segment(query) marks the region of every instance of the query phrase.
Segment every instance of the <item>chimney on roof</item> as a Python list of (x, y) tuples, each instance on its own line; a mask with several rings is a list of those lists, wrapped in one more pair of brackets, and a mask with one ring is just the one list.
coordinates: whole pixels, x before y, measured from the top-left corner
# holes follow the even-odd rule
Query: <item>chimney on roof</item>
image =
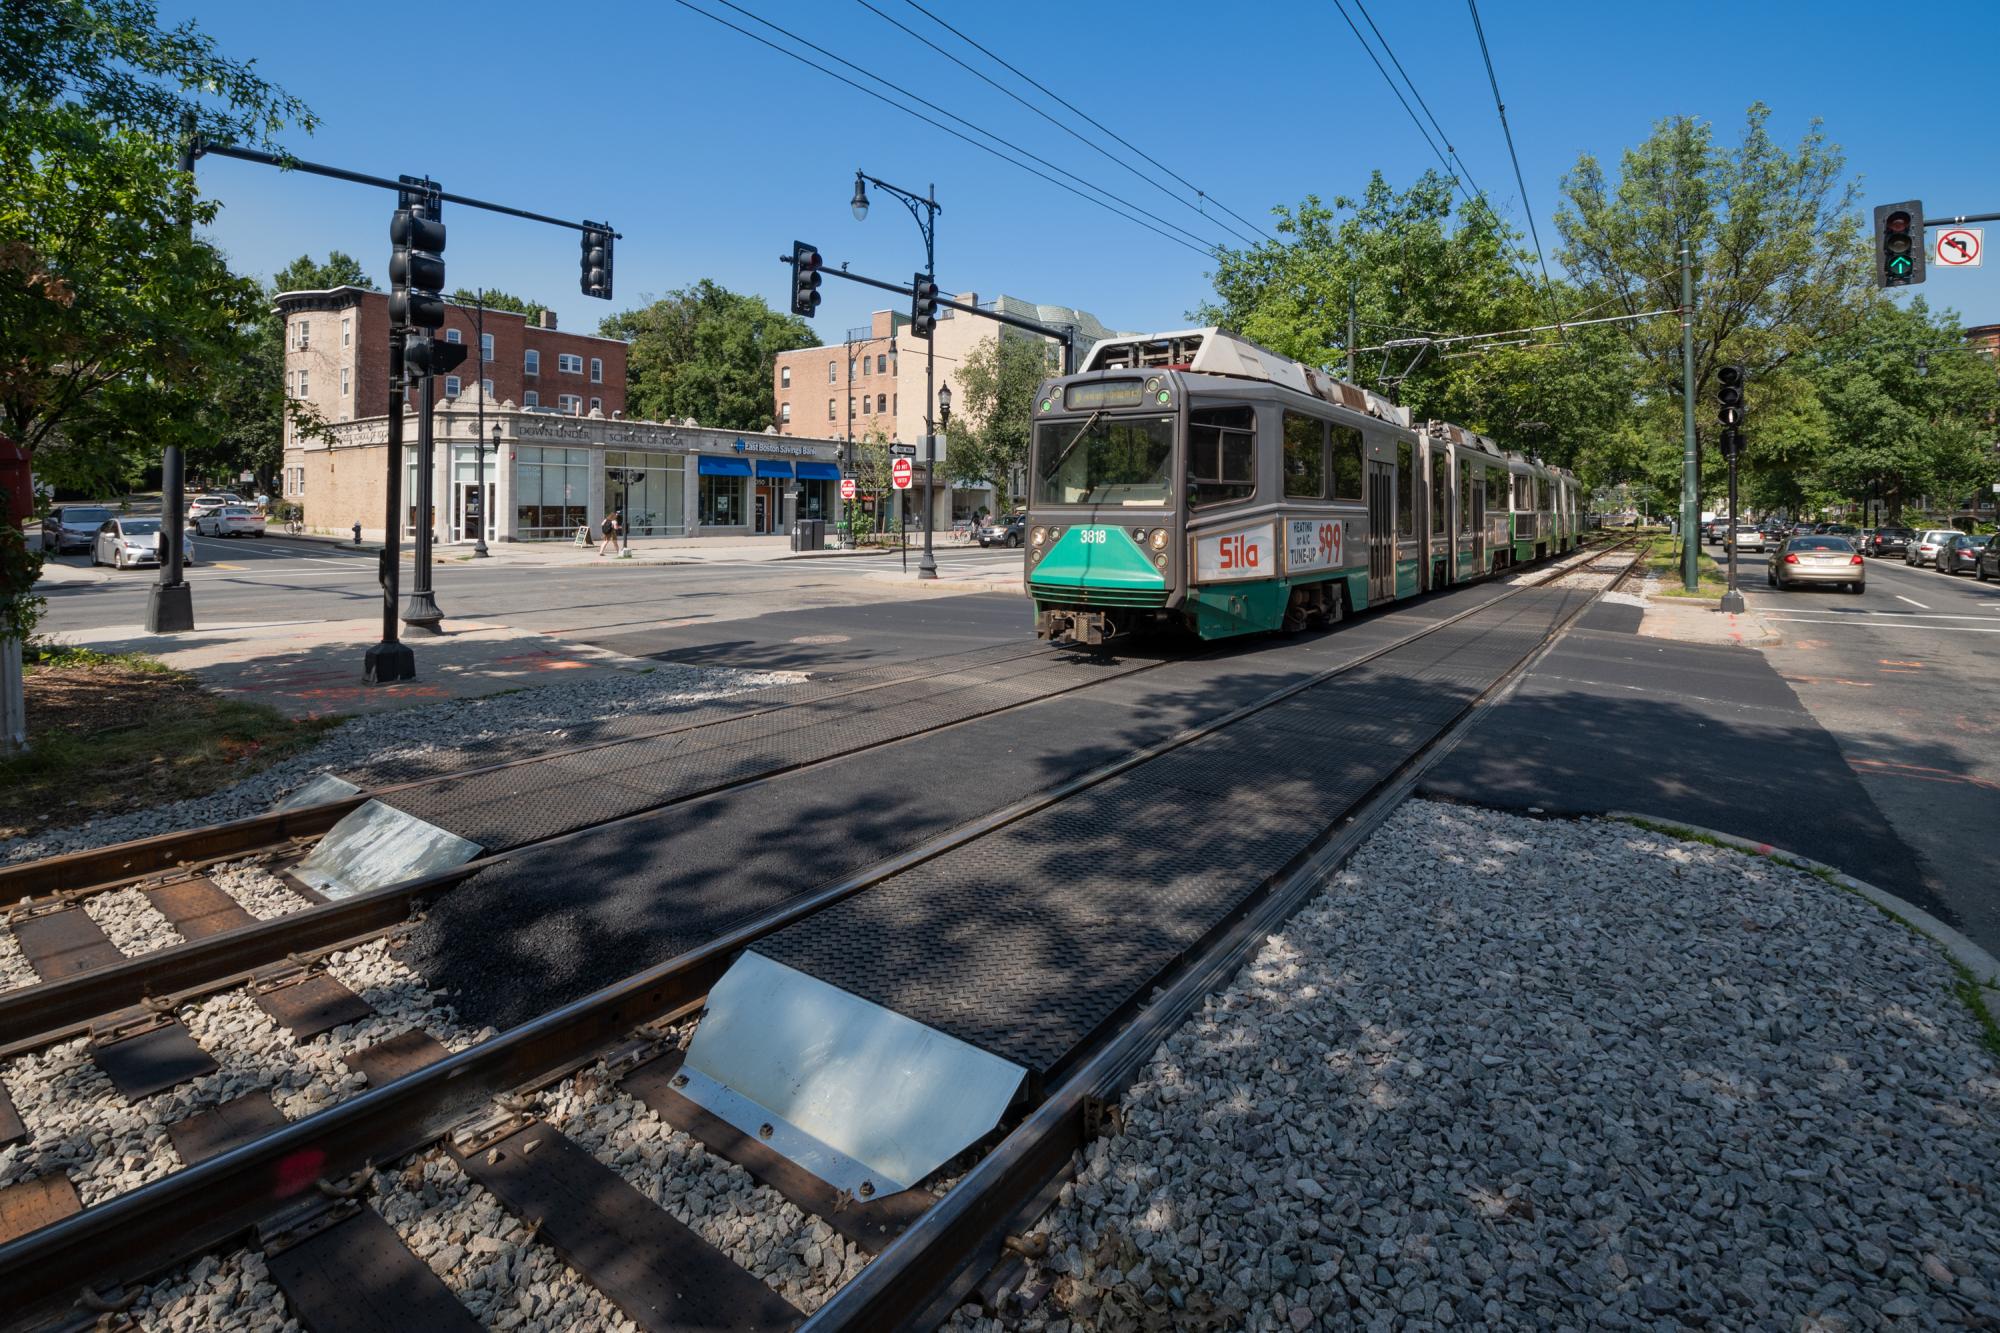
[(544, 330), (553, 331), (557, 329), (557, 313), (551, 309), (544, 308), (538, 312), (538, 327)]

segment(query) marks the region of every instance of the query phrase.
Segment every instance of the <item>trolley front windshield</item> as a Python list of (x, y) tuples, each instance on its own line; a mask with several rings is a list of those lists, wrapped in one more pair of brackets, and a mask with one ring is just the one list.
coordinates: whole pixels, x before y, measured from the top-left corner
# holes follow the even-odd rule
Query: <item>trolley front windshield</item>
[(1087, 418), (1037, 422), (1033, 441), (1037, 502), (1047, 504), (1104, 504), (1156, 506), (1171, 503), (1174, 416), (1108, 418), (1100, 413)]

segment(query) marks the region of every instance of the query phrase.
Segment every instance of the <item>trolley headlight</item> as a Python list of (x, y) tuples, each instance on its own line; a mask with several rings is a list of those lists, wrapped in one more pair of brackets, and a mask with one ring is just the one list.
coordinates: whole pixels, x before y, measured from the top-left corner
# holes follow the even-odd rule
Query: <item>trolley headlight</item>
[(1031, 542), (1034, 547), (1038, 548), (1042, 547), (1047, 539), (1046, 529), (1038, 526), (1033, 529), (1031, 535)]
[(1130, 534), (1135, 544), (1143, 547), (1148, 539), (1149, 531), (1141, 526), (1130, 529)]
[(1150, 545), (1155, 552), (1164, 551), (1168, 538), (1168, 533), (1165, 527), (1154, 531), (1151, 536)]
[(1158, 569), (1164, 571), (1167, 566), (1167, 558), (1164, 553), (1155, 555), (1154, 559), (1154, 563)]

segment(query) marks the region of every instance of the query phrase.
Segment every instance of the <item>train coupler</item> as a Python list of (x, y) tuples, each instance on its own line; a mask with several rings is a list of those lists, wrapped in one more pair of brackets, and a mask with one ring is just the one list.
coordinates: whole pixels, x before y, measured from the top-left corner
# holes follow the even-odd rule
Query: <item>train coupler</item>
[(1106, 611), (1057, 608), (1038, 611), (1037, 617), (1037, 639), (1052, 641), (1066, 640), (1091, 646), (1101, 645), (1124, 631)]

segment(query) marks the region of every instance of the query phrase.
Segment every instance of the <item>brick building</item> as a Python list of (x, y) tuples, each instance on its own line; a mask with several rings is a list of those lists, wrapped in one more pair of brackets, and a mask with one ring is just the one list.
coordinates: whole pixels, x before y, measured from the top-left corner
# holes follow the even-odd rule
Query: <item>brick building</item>
[[(443, 378), (440, 400), (458, 399), (464, 389), (484, 384), (489, 403), (509, 402), (524, 409), (615, 418), (626, 414), (627, 343), (619, 339), (558, 331), (553, 311), (544, 311), (536, 322), (516, 313), (488, 309), (484, 312), (485, 348), (478, 348), (478, 312), (473, 308), (447, 303), (442, 339), (467, 345), (470, 352), (456, 374)], [(335, 423), (385, 416), (388, 403), (388, 297), (382, 293), (346, 286), (323, 290), (279, 293), (274, 306), (284, 319), (286, 394), (309, 402), (326, 422)], [(305, 460), (295, 427), (287, 423), (283, 491), (287, 498), (300, 499)]]

